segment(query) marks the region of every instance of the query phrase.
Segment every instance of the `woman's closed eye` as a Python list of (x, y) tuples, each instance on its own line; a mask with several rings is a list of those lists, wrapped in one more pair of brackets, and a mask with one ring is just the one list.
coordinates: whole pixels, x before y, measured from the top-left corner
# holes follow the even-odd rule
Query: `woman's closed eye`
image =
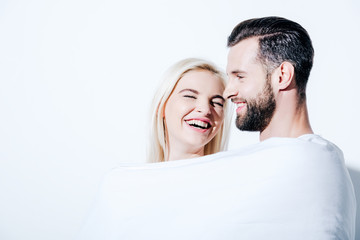
[(223, 107), (224, 105), (225, 100), (221, 95), (217, 95), (213, 97), (210, 102), (212, 106), (216, 107), (215, 106)]
[(198, 91), (190, 88), (187, 88), (183, 89), (178, 93), (181, 94), (182, 97), (187, 98), (193, 99), (197, 99), (197, 95), (200, 93)]
[(188, 98), (196, 99), (196, 96), (192, 95), (183, 95), (183, 97)]
[(211, 103), (212, 106), (218, 105), (217, 106), (223, 107), (224, 104), (223, 103), (221, 100), (212, 100)]

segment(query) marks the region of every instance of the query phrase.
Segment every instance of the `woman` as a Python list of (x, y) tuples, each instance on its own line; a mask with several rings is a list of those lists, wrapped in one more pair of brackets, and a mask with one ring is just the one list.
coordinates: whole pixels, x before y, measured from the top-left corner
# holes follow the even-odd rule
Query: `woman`
[[(224, 117), (227, 113), (225, 101), (222, 96), (225, 84), (222, 72), (209, 62), (199, 59), (185, 59), (175, 64), (169, 69), (161, 86), (158, 90), (153, 102), (152, 123), (148, 162), (160, 162), (191, 158), (214, 153), (225, 149), (227, 141), (226, 133), (228, 124), (224, 124)], [(94, 206), (80, 234), (78, 239), (154, 239), (157, 235), (170, 230), (159, 231), (155, 228), (149, 227), (149, 219), (153, 222), (159, 221), (153, 216), (171, 216), (176, 209), (175, 201), (194, 202), (191, 195), (181, 196), (174, 194), (166, 195), (169, 189), (187, 188), (177, 176), (182, 174), (181, 168), (176, 168), (177, 162), (167, 162), (160, 166), (152, 164), (128, 165), (113, 169), (104, 178)], [(145, 237), (137, 238), (132, 236), (141, 233), (138, 229), (148, 229), (151, 233)], [(168, 200), (175, 196), (176, 201)], [(171, 205), (170, 209), (165, 206)], [(188, 177), (189, 172), (185, 171)], [(183, 226), (176, 226), (180, 229)], [(191, 173), (197, 174), (197, 171)]]
[(227, 131), (229, 127), (229, 121), (224, 122), (224, 117), (227, 113), (225, 100), (222, 96), (225, 85), (224, 75), (218, 68), (211, 63), (202, 59), (191, 58), (180, 61), (172, 66), (167, 72), (162, 83), (154, 97), (152, 111), (152, 124), (150, 136), (150, 144), (148, 154), (148, 162), (159, 162), (176, 160), (202, 156), (218, 152), (224, 150), (227, 144)]

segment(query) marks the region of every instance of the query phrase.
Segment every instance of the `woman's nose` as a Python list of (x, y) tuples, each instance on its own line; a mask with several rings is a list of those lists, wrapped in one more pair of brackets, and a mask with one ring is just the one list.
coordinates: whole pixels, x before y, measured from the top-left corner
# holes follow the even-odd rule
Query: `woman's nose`
[(207, 115), (211, 113), (211, 106), (209, 102), (201, 101), (203, 102), (199, 102), (196, 108), (196, 111), (199, 112), (203, 113)]

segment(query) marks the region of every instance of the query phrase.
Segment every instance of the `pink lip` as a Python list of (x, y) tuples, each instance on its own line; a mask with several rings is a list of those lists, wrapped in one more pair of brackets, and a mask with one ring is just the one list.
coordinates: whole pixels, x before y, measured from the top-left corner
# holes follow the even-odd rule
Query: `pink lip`
[(196, 120), (200, 121), (205, 122), (211, 125), (211, 123), (209, 119), (205, 118), (188, 118), (190, 119), (185, 119), (185, 121)]
[(236, 109), (236, 112), (239, 113), (245, 106), (246, 105), (239, 107)]
[(209, 124), (212, 126), (211, 121), (210, 123), (209, 119), (203, 118), (188, 118), (190, 119), (186, 119), (185, 122), (187, 126), (191, 128), (191, 129), (200, 133), (204, 133), (210, 130), (211, 128), (211, 127), (207, 129), (204, 129), (196, 128), (188, 124), (187, 121), (194, 120), (196, 120), (208, 123)]
[(237, 113), (239, 113), (245, 106), (246, 108), (246, 103), (244, 102), (235, 102), (233, 103), (238, 104), (242, 103), (245, 104), (239, 107), (237, 107), (236, 112)]

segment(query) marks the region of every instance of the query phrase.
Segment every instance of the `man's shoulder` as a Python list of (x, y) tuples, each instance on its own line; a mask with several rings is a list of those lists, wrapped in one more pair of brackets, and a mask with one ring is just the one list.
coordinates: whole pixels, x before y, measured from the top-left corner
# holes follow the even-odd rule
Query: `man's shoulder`
[(334, 144), (318, 135), (312, 134), (307, 134), (296, 138), (287, 138), (273, 137), (259, 143), (248, 146), (241, 148), (232, 150), (225, 152), (219, 153), (214, 155), (214, 157), (219, 158), (238, 158), (248, 156), (258, 155), (261, 156), (266, 155), (269, 157), (265, 159), (279, 157), (285, 157), (287, 156), (294, 160), (297, 159), (304, 159), (310, 161), (310, 160), (319, 159), (323, 160), (328, 159), (332, 159), (333, 161), (337, 161), (344, 162), (342, 151)]
[(306, 134), (296, 138), (302, 141), (304, 141), (308, 143), (313, 144), (320, 147), (324, 148), (324, 146), (327, 151), (336, 151), (342, 154), (342, 152), (340, 148), (330, 141), (324, 138), (319, 135), (313, 134)]

